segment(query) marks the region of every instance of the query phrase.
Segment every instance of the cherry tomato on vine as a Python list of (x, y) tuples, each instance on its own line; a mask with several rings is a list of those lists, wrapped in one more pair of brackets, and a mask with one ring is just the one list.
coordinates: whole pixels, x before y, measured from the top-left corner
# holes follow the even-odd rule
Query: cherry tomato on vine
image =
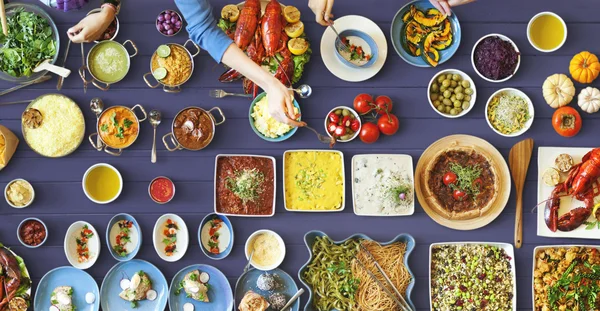
[(371, 95), (363, 93), (356, 96), (354, 100), (354, 104), (353, 105), (358, 114), (362, 115), (368, 113), (374, 109), (373, 97)]
[(443, 177), (443, 183), (447, 186), (451, 185), (449, 184), (454, 184), (457, 180), (457, 176), (455, 173), (451, 172), (447, 172)]
[(390, 113), (391, 112), (393, 107), (393, 103), (390, 97), (383, 95), (379, 95), (375, 100), (375, 104), (377, 107), (377, 112), (380, 114)]
[(378, 120), (377, 124), (379, 129), (383, 134), (388, 135), (392, 135), (396, 133), (398, 131), (399, 127), (399, 122), (398, 118), (394, 115), (389, 113), (381, 116)]
[(368, 144), (376, 142), (379, 138), (380, 132), (377, 125), (373, 123), (369, 122), (363, 124), (359, 135), (360, 138), (363, 142)]

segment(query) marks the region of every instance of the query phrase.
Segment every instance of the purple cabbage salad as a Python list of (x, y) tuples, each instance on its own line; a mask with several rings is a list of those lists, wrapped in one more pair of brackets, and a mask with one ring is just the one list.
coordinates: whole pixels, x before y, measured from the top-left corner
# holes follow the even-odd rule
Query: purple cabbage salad
[(511, 43), (503, 40), (497, 36), (492, 36), (484, 39), (476, 47), (474, 55), (474, 62), (477, 69), (482, 75), (492, 80), (501, 80), (514, 74), (520, 53), (516, 51)]

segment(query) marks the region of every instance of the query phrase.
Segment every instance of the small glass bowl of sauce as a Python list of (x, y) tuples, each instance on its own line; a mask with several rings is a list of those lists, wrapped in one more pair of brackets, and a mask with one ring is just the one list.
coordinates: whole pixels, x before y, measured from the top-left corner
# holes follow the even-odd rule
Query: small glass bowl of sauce
[(173, 182), (167, 177), (163, 176), (159, 176), (151, 181), (148, 189), (150, 198), (155, 202), (159, 204), (164, 204), (170, 202), (173, 198), (175, 194), (175, 186)]
[(48, 235), (48, 230), (44, 222), (37, 218), (25, 218), (19, 225), (17, 231), (17, 235), (18, 239), (25, 247), (30, 248), (35, 248), (39, 247), (45, 243), (47, 239)]

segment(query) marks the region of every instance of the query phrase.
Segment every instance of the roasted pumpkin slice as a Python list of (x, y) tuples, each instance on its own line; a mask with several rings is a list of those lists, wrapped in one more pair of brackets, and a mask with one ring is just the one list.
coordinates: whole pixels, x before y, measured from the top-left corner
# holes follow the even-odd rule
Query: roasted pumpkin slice
[(416, 45), (409, 42), (407, 43), (408, 49), (408, 53), (413, 56), (418, 57), (421, 55), (421, 49)]
[(407, 32), (408, 24), (405, 24), (401, 30), (401, 34), (400, 41), (403, 49), (409, 54), (416, 57), (420, 56), (421, 52), (421, 51), (418, 45), (419, 45), (420, 41), (424, 36), (420, 36), (421, 39), (415, 43), (412, 42), (408, 40), (407, 36)]
[(409, 23), (404, 26), (406, 26), (405, 30), (407, 41), (411, 42), (416, 45), (417, 44), (419, 44), (426, 34), (426, 31), (422, 29), (420, 25), (414, 21), (410, 21)]
[(440, 36), (446, 36), (450, 34), (451, 32), (451, 24), (449, 20), (450, 19), (445, 19), (440, 33)]
[(443, 50), (447, 48), (451, 45), (453, 41), (453, 37), (452, 34), (448, 34), (447, 36), (443, 37), (436, 37), (434, 42), (432, 43), (432, 47), (435, 49), (439, 50)]
[(413, 15), (414, 19), (420, 24), (427, 27), (433, 27), (438, 25), (442, 23), (446, 18), (446, 16), (442, 14), (438, 11), (434, 9), (431, 9), (427, 12), (434, 10), (435, 10), (434, 14), (431, 15), (423, 13), (422, 11), (416, 10), (415, 11)]
[(440, 55), (438, 50), (437, 50), (432, 46), (434, 41), (436, 37), (434, 33), (431, 33), (427, 35), (427, 37), (421, 42), (422, 57), (427, 63), (433, 67), (436, 67), (438, 64), (440, 59)]
[(409, 10), (403, 15), (402, 20), (405, 24), (406, 23), (412, 19), (412, 17), (411, 10)]

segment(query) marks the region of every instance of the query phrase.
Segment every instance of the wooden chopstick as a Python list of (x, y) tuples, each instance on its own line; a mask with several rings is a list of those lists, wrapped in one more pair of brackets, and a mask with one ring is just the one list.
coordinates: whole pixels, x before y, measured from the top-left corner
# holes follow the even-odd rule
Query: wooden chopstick
[(384, 277), (389, 286), (393, 289), (397, 296), (401, 299), (402, 303), (406, 306), (408, 310), (412, 310), (412, 308), (405, 300), (402, 295), (385, 272), (371, 253), (361, 242), (359, 245), (364, 252), (368, 255), (375, 265), (378, 270)]
[(0, 19), (2, 27), (3, 33), (6, 37), (8, 34), (8, 29), (6, 13), (5, 8), (4, 0), (0, 0)]

